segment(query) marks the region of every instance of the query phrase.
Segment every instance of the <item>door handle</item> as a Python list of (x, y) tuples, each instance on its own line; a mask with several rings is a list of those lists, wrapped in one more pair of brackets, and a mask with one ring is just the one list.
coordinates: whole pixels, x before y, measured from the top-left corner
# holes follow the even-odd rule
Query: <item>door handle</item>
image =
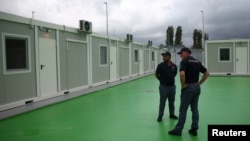
[(238, 57), (236, 60), (237, 61), (239, 61)]
[(45, 66), (46, 65), (41, 65), (41, 71)]
[(113, 64), (112, 60), (111, 62), (111, 66)]

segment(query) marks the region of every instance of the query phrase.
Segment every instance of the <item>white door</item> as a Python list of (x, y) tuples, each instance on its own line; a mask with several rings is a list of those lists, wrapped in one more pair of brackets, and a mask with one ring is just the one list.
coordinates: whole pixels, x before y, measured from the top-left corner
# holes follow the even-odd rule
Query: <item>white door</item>
[(117, 78), (117, 67), (116, 65), (117, 61), (116, 63), (117, 59), (117, 48), (113, 46), (111, 46), (110, 49), (110, 80), (113, 81), (111, 80), (116, 80)]
[(139, 67), (139, 73), (142, 74), (144, 70), (143, 71), (144, 66), (143, 57), (143, 50), (139, 50), (139, 59), (140, 67), (139, 65), (140, 69)]
[(158, 63), (158, 51), (155, 51), (154, 55), (155, 61), (154, 60), (155, 66), (154, 71), (157, 67)]
[(51, 39), (39, 38), (39, 48), (40, 66), (40, 84), (41, 96), (49, 95), (54, 94), (57, 92), (57, 82), (56, 63), (56, 41), (53, 39)]
[(236, 47), (236, 73), (247, 73), (247, 66), (248, 68), (247, 61), (247, 47)]

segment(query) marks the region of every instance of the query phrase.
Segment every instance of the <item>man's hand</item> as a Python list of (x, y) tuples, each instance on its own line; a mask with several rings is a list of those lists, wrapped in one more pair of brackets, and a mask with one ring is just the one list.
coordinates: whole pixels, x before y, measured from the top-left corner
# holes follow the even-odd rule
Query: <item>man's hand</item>
[(185, 84), (183, 85), (182, 85), (181, 89), (183, 89), (187, 87), (188, 85), (189, 84)]

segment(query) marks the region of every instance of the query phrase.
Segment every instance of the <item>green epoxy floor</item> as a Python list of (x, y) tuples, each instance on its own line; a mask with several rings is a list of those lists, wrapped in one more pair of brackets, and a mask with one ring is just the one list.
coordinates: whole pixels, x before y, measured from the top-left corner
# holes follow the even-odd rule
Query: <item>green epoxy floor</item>
[[(146, 77), (93, 93), (49, 106), (0, 121), (0, 141), (207, 141), (207, 124), (250, 124), (250, 77), (209, 77), (206, 83), (202, 87), (202, 92), (199, 105), (200, 113), (200, 128), (198, 137), (193, 137), (188, 134), (191, 122), (191, 111), (189, 110), (185, 126), (182, 137), (169, 136), (166, 132), (174, 127), (176, 121), (168, 119), (168, 110), (166, 110), (166, 114), (162, 123), (156, 122), (159, 101), (158, 87), (158, 83), (152, 75)], [(178, 113), (180, 94), (179, 78), (177, 77), (176, 113)]]

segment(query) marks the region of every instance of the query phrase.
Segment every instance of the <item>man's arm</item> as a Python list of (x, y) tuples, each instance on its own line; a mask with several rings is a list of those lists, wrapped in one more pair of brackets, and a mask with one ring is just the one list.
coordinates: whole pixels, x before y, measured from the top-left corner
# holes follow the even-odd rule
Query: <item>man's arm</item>
[(155, 76), (160, 82), (160, 72), (161, 74), (160, 68), (160, 64), (158, 64), (158, 65), (155, 72)]
[(160, 75), (156, 73), (155, 72), (155, 76), (160, 82)]
[(184, 60), (182, 60), (180, 64), (180, 77), (181, 85), (181, 89), (185, 88), (185, 87), (188, 85), (184, 83), (186, 83), (185, 78), (185, 72), (187, 68), (187, 62)]
[(199, 82), (200, 85), (205, 82), (208, 76), (209, 76), (209, 72), (207, 70), (205, 73), (204, 71), (202, 78)]
[(201, 64), (200, 72), (204, 74), (203, 75), (200, 81), (199, 82), (200, 85), (205, 82), (208, 76), (209, 76), (209, 72), (208, 72), (207, 68), (206, 68), (202, 65)]
[(186, 87), (188, 85), (186, 84), (185, 83), (185, 71), (180, 71), (180, 75), (181, 87), (182, 89)]
[(157, 73), (155, 73), (155, 77), (160, 81), (160, 75)]

